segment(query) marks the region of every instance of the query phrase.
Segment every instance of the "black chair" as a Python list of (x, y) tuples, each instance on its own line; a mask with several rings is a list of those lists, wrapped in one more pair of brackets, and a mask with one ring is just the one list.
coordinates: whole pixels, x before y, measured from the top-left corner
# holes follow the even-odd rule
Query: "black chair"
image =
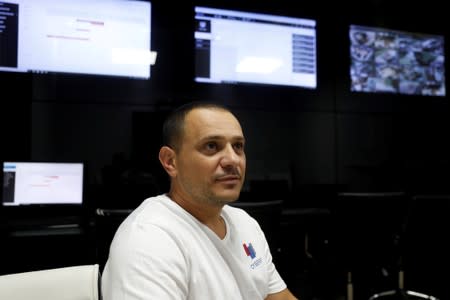
[[(358, 239), (350, 234), (354, 240), (348, 244), (352, 250), (353, 261), (347, 257), (346, 261), (350, 264), (348, 288), (349, 299), (353, 298), (352, 270), (359, 268), (359, 275), (364, 274), (369, 278), (369, 282), (355, 286), (355, 291), (359, 288), (365, 288), (366, 295), (362, 296), (360, 291), (357, 298), (368, 298), (369, 300), (382, 299), (406, 300), (423, 299), (438, 300), (431, 293), (430, 289), (425, 293), (407, 289), (405, 283), (406, 270), (417, 263), (417, 251), (410, 251), (422, 245), (426, 247), (431, 244), (425, 245), (420, 241), (414, 240), (419, 231), (424, 230), (423, 223), (432, 221), (438, 215), (427, 214), (426, 208), (436, 207), (437, 202), (433, 204), (427, 203), (430, 198), (409, 197), (403, 193), (371, 193), (355, 194), (343, 193), (338, 197), (347, 200), (346, 206), (350, 204), (353, 208), (361, 209), (360, 205), (364, 205), (371, 211), (354, 211), (353, 219), (351, 215), (347, 221), (358, 220), (354, 225), (357, 231), (366, 233)], [(433, 247), (431, 251), (427, 257), (421, 257), (429, 262), (432, 255), (437, 253), (438, 249)], [(420, 273), (424, 281), (431, 273), (424, 273)], [(425, 235), (429, 236), (434, 231), (425, 229)], [(439, 201), (448, 206), (449, 201)], [(411, 264), (406, 264), (405, 261), (411, 261)], [(372, 259), (375, 264), (370, 264)], [(360, 272), (362, 267), (365, 272)], [(355, 249), (358, 253), (353, 252)]]
[[(449, 294), (446, 288), (447, 280), (438, 269), (447, 270), (450, 265), (450, 261), (448, 258), (449, 248), (447, 241), (444, 240), (450, 232), (449, 227), (450, 223), (447, 216), (450, 206), (450, 195), (417, 195), (410, 198), (402, 226), (400, 238), (401, 251), (399, 255), (398, 286), (390, 290), (376, 293), (369, 299), (374, 300), (383, 297), (383, 299), (400, 299), (404, 300), (423, 299), (437, 300), (437, 296), (443, 299), (449, 299)], [(421, 292), (408, 289), (405, 282), (408, 282), (410, 286), (418, 287)]]
[(333, 238), (332, 243), (335, 252), (337, 264), (342, 273), (343, 282), (347, 281), (347, 299), (367, 299), (379, 290), (385, 290), (392, 286), (393, 274), (397, 272), (398, 268), (399, 249), (398, 240), (407, 206), (407, 195), (402, 192), (381, 192), (377, 193), (339, 193), (335, 203), (331, 206)]
[[(404, 299), (450, 299), (450, 294), (447, 287), (448, 277), (442, 275), (444, 270), (448, 270), (450, 266), (450, 259), (448, 256), (450, 249), (446, 238), (450, 233), (450, 221), (448, 217), (448, 212), (450, 208), (450, 195), (432, 194), (422, 194), (411, 197), (408, 207), (408, 212), (404, 220), (404, 225), (402, 235), (402, 244), (401, 261), (398, 278), (399, 278), (397, 289), (378, 293), (380, 295), (388, 295), (396, 293), (402, 295)], [(409, 290), (406, 286), (411, 286), (420, 291), (420, 293), (415, 291)]]

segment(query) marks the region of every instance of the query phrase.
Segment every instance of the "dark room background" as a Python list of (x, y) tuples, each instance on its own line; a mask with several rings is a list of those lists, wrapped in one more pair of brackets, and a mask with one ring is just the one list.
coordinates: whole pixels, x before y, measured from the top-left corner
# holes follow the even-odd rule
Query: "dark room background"
[[(91, 207), (114, 207), (133, 208), (146, 197), (167, 190), (167, 180), (158, 161), (162, 120), (170, 109), (192, 100), (220, 102), (231, 107), (241, 121), (247, 141), (248, 174), (244, 191), (259, 198), (262, 193), (252, 189), (252, 183), (265, 182), (266, 196), (283, 197), (287, 206), (294, 208), (335, 206), (333, 194), (340, 192), (356, 193), (405, 192), (409, 195), (424, 194), (445, 194), (449, 192), (450, 152), (449, 132), (450, 128), (448, 89), (446, 97), (359, 93), (350, 91), (349, 25), (353, 24), (440, 35), (445, 36), (446, 76), (450, 70), (448, 64), (449, 19), (440, 3), (433, 0), (419, 5), (406, 1), (397, 2), (382, 0), (330, 2), (326, 1), (209, 1), (170, 3), (153, 0), (152, 5), (152, 48), (158, 55), (149, 80), (93, 76), (52, 74), (0, 73), (0, 102), (2, 134), (1, 160), (48, 161), (81, 161), (86, 163), (86, 199)], [(317, 90), (275, 86), (241, 85), (194, 83), (194, 4), (315, 19), (317, 23)]]
[(160, 136), (160, 124), (166, 112), (177, 105), (192, 100), (208, 100), (224, 103), (236, 111), (244, 126), (248, 141), (249, 180), (288, 180), (292, 192), (317, 186), (319, 190), (329, 188), (352, 192), (410, 190), (419, 190), (428, 192), (445, 190), (449, 162), (448, 121), (448, 97), (392, 95), (350, 92), (349, 55), (349, 25), (354, 24), (433, 34), (447, 35), (448, 20), (434, 2), (420, 7), (404, 2), (393, 4), (386, 1), (349, 2), (337, 4), (303, 3), (294, 8), (288, 2), (203, 2), (198, 4), (316, 19), (317, 25), (318, 88), (310, 89), (247, 85), (212, 85), (193, 82), (193, 2), (184, 2), (175, 8), (160, 1), (152, 1), (152, 49), (159, 52), (149, 80), (73, 75), (2, 73), (2, 124), (4, 135), (1, 160), (66, 161), (82, 161), (86, 163), (88, 184), (102, 184), (102, 169), (118, 159), (161, 175), (157, 162), (157, 152)]

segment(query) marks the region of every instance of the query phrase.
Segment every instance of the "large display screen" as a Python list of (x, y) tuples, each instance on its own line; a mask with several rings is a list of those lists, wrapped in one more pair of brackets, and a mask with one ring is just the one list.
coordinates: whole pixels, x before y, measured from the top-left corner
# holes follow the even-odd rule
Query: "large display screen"
[(266, 84), (312, 88), (317, 88), (316, 24), (315, 20), (221, 9), (196, 6), (195, 11), (195, 81), (209, 83), (229, 83), (233, 84), (242, 83)]
[(146, 79), (150, 77), (150, 66), (155, 58), (154, 54), (151, 50), (151, 5), (149, 1), (119, 0), (9, 0), (0, 2), (0, 72), (68, 73), (120, 76)]
[(420, 95), (446, 96), (445, 79), (445, 65), (444, 36), (406, 32), (387, 29), (352, 25), (349, 30), (350, 38), (350, 50), (351, 64), (350, 68), (351, 82), (351, 91), (360, 92), (378, 92)]

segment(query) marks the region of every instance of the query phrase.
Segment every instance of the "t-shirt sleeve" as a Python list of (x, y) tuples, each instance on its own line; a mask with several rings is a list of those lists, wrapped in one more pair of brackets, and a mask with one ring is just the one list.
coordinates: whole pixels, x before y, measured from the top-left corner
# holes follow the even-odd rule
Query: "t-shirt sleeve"
[(109, 258), (102, 275), (102, 291), (104, 300), (133, 300), (156, 299), (186, 299), (188, 292), (188, 264), (176, 240), (159, 227), (152, 225), (141, 227), (136, 225), (127, 231), (120, 233), (114, 240), (111, 246)]

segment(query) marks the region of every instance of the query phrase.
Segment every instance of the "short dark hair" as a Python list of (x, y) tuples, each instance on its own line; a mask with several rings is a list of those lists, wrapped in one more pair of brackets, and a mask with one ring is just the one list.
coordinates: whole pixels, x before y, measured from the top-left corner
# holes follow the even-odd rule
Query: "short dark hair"
[(203, 108), (208, 109), (213, 109), (227, 111), (231, 113), (230, 109), (223, 105), (215, 103), (207, 102), (189, 102), (177, 108), (170, 113), (166, 119), (163, 124), (162, 135), (162, 141), (164, 146), (168, 146), (176, 151), (178, 151), (180, 147), (184, 132), (184, 126), (186, 117), (189, 112), (195, 109)]

